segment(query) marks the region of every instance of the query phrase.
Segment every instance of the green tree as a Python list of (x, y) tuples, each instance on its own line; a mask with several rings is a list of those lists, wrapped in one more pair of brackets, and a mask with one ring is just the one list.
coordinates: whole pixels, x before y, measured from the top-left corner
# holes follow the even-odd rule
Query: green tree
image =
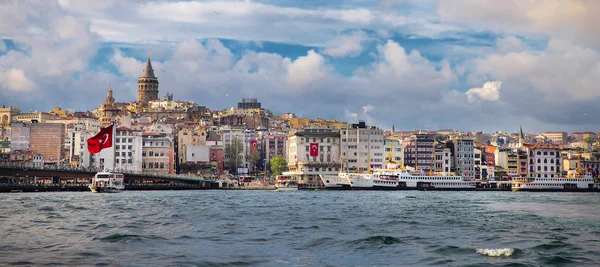
[(284, 157), (280, 156), (276, 156), (272, 158), (271, 157), (270, 163), (271, 171), (273, 175), (278, 175), (282, 174), (282, 172), (287, 170), (287, 163)]
[(237, 138), (234, 137), (231, 142), (230, 144), (226, 144), (225, 149), (226, 158), (226, 162), (230, 170), (234, 170), (237, 171), (238, 164), (239, 164), (243, 154), (242, 155), (243, 149), (243, 145), (242, 141)]

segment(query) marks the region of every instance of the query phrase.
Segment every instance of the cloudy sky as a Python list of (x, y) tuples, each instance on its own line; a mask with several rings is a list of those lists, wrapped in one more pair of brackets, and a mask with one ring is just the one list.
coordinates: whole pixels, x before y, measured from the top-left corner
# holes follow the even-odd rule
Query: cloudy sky
[(261, 0), (244, 1), (102, 0), (0, 0), (0, 104), (17, 106), (24, 110), (49, 110), (54, 106), (79, 110), (92, 110), (102, 102), (111, 83), (117, 101), (126, 102), (136, 100), (136, 84), (149, 51), (160, 83), (160, 97), (169, 91), (178, 100), (190, 100), (215, 110), (233, 106), (243, 97), (257, 97), (264, 107), (278, 113), (291, 112), (303, 117), (319, 117), (349, 121), (364, 120), (385, 129), (446, 129), (496, 131), (516, 131), (521, 124), (527, 132), (558, 130), (565, 131), (600, 130), (600, 15), (600, 0), (459, 0), (447, 1), (425, 0)]

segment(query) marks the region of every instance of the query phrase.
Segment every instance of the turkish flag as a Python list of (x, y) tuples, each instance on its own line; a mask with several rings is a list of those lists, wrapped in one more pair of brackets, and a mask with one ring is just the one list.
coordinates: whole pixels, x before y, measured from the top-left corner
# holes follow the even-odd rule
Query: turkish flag
[(253, 147), (257, 147), (257, 140), (250, 140), (250, 145)]
[(319, 144), (317, 143), (310, 143), (310, 156), (315, 157), (319, 156), (318, 155), (319, 149)]
[(99, 133), (92, 137), (88, 139), (87, 138), (88, 150), (91, 154), (95, 154), (98, 153), (103, 149), (112, 147), (113, 143), (112, 138), (113, 140), (113, 130), (114, 124), (110, 126), (102, 129)]

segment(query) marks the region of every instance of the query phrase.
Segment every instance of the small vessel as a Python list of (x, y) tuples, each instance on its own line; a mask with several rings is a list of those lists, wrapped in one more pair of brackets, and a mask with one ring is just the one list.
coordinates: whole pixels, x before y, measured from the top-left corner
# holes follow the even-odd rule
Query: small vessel
[(599, 185), (593, 175), (589, 172), (584, 175), (573, 174), (569, 173), (567, 177), (512, 177), (512, 191), (599, 191)]
[(88, 186), (91, 191), (95, 193), (115, 193), (119, 192), (124, 189), (124, 176), (123, 174), (107, 172), (99, 172), (92, 178), (92, 182)]
[(275, 186), (277, 190), (282, 191), (287, 191), (298, 190), (298, 183), (295, 179), (290, 176), (282, 175), (278, 175), (276, 178), (276, 182)]

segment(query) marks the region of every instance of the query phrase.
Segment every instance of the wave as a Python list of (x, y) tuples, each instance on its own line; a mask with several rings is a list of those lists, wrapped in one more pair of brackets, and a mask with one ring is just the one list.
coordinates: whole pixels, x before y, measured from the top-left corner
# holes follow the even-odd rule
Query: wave
[(498, 248), (494, 249), (490, 248), (479, 248), (475, 250), (477, 253), (492, 257), (511, 256), (516, 250), (513, 248)]
[(100, 238), (95, 238), (92, 240), (98, 240), (104, 242), (114, 243), (121, 242), (129, 242), (127, 241), (139, 242), (145, 240), (165, 240), (165, 238), (157, 236), (145, 236), (137, 235), (117, 234), (114, 234)]

